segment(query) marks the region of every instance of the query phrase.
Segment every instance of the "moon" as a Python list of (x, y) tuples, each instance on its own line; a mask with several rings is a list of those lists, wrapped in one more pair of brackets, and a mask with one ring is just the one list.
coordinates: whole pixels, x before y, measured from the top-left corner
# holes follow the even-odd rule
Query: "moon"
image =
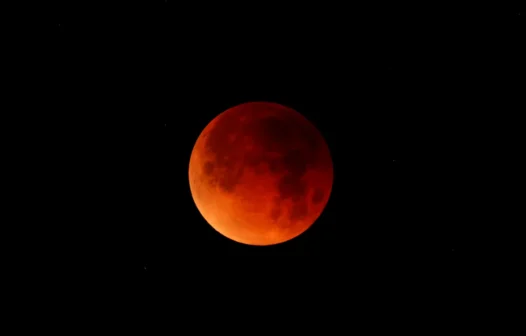
[(191, 193), (197, 208), (206, 221), (217, 231), (227, 238), (243, 244), (263, 246), (286, 242), (305, 232), (321, 215), (330, 197), (333, 181), (333, 164), (329, 149), (322, 135), (310, 121), (293, 109), (276, 103), (266, 102), (249, 102), (231, 108), (221, 113), (208, 124), (199, 136), (192, 150), (189, 166), (189, 180)]

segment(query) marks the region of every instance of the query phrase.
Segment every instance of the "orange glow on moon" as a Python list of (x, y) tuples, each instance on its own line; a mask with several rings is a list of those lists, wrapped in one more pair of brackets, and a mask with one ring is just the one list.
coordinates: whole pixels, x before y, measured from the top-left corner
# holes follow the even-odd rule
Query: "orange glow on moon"
[(301, 234), (313, 224), (325, 208), (332, 190), (333, 176), (333, 166), (328, 146), (319, 131), (304, 117), (293, 109), (275, 103), (255, 102), (242, 104), (229, 109), (219, 115), (208, 124), (197, 139), (191, 155), (189, 167), (189, 181), (192, 196), (199, 211), (208, 223), (221, 234), (237, 242), (252, 245), (272, 245), (287, 241)]

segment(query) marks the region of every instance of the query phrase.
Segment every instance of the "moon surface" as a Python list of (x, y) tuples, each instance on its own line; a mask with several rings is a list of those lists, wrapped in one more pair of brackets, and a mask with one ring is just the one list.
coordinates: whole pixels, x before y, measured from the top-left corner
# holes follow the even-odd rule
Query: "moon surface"
[(250, 245), (273, 245), (287, 241), (301, 234), (315, 222), (325, 208), (331, 193), (333, 181), (333, 165), (328, 146), (319, 131), (304, 116), (292, 109), (275, 103), (263, 102), (252, 102), (242, 104), (229, 109), (220, 114), (208, 124), (197, 139), (192, 152), (189, 165), (189, 180), (192, 197), (201, 215), (214, 229), (231, 240)]

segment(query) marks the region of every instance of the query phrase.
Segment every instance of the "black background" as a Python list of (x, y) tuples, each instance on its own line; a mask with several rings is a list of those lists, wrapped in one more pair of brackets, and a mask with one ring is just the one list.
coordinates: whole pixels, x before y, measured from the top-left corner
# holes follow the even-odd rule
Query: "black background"
[[(524, 74), (522, 49), (525, 13), (518, 10), (359, 7), (323, 8), (279, 8), (203, 7), (190, 9), (171, 1), (151, 1), (146, 4), (117, 6), (92, 16), (60, 3), (41, 32), (38, 69), (43, 72), (36, 84), (47, 107), (36, 119), (49, 125), (44, 160), (51, 163), (49, 169), (62, 183), (59, 217), (42, 231), (53, 241), (47, 246), (64, 265), (91, 269), (104, 266), (142, 276), (178, 275), (189, 260), (253, 260), (257, 257), (304, 256), (346, 270), (345, 264), (373, 265), (398, 259), (416, 267), (437, 256), (450, 262), (464, 255), (491, 257), (497, 211), (487, 197), (496, 182), (489, 178), (507, 156), (506, 141), (514, 142), (515, 132), (506, 130), (518, 113), (519, 83)], [(252, 247), (235, 243), (219, 235), (204, 221), (193, 203), (188, 184), (188, 164), (193, 144), (207, 123), (227, 108), (247, 101), (272, 101), (295, 108), (317, 126), (329, 144), (335, 167), (334, 191), (322, 216), (306, 233), (288, 243), (269, 247)]]

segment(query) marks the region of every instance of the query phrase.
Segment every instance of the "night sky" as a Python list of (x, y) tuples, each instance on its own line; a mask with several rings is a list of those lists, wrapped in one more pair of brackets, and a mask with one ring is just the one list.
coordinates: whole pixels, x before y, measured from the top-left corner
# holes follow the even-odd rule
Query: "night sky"
[[(492, 255), (480, 238), (490, 236), (491, 227), (492, 209), (484, 205), (488, 184), (481, 183), (488, 169), (498, 158), (487, 156), (494, 143), (491, 137), (494, 117), (514, 110), (517, 91), (513, 83), (524, 74), (520, 44), (524, 42), (524, 11), (458, 11), (446, 10), (422, 11), (387, 8), (306, 9), (231, 9), (228, 16), (217, 13), (225, 8), (184, 9), (172, 1), (150, 1), (148, 6), (129, 6), (118, 13), (86, 18), (61, 6), (42, 33), (47, 52), (42, 55), (46, 98), (53, 106), (45, 120), (54, 123), (56, 154), (68, 168), (62, 174), (69, 179), (66, 195), (82, 194), (66, 201), (71, 214), (70, 226), (52, 229), (73, 252), (61, 257), (65, 263), (75, 264), (76, 256), (91, 264), (104, 263), (135, 274), (176, 274), (186, 259), (298, 256), (323, 257), (329, 263), (337, 259), (362, 264), (403, 259), (417, 265), (433, 258), (453, 260), (461, 255)], [(195, 140), (213, 118), (230, 107), (249, 101), (269, 101), (292, 107), (314, 123), (328, 142), (334, 162), (334, 188), (328, 204), (318, 221), (302, 235), (288, 243), (268, 247), (251, 247), (227, 240), (206, 223), (193, 203), (188, 182), (188, 163)]]

